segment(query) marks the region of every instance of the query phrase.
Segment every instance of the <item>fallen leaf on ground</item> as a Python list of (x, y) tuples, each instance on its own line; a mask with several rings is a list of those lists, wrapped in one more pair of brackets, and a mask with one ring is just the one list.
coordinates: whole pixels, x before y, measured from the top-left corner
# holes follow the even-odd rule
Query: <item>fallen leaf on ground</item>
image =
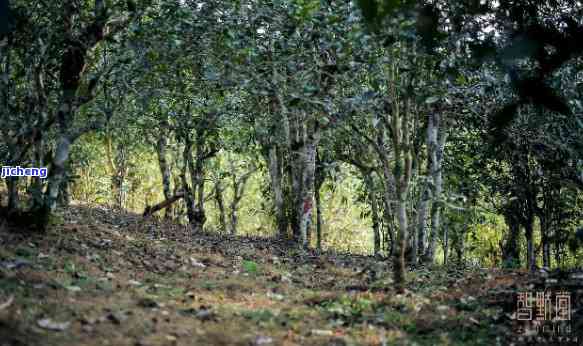
[(0, 267), (1, 266), (7, 269), (19, 269), (19, 268), (31, 265), (31, 262), (26, 260), (18, 259), (17, 259), (13, 261), (5, 261), (0, 263)]
[(1, 304), (0, 305), (0, 310), (3, 310), (7, 308), (13, 303), (14, 297), (15, 296), (10, 296), (6, 302)]
[(190, 261), (191, 266), (196, 267), (205, 268), (206, 266), (206, 265), (196, 260), (196, 259), (192, 257), (191, 256)]
[(316, 336), (333, 336), (334, 334), (334, 332), (330, 330), (321, 330), (313, 329), (315, 330), (311, 330), (311, 335)]
[(254, 345), (258, 345), (256, 346), (263, 345), (272, 344), (274, 339), (268, 336), (258, 336), (255, 340)]
[(115, 324), (119, 324), (118, 325), (127, 320), (132, 313), (131, 311), (121, 311), (117, 312), (112, 312), (106, 315), (105, 318)]
[(55, 331), (62, 331), (66, 329), (70, 326), (70, 322), (56, 322), (50, 319), (46, 318), (47, 319), (42, 319), (38, 321), (37, 322), (38, 326), (44, 329)]

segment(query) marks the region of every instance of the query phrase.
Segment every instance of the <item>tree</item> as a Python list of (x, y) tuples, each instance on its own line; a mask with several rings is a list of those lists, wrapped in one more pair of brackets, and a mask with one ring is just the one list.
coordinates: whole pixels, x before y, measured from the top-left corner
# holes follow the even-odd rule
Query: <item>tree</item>
[[(35, 148), (37, 164), (50, 163), (50, 172), (44, 193), (34, 193), (37, 197), (30, 212), (39, 215), (43, 227), (47, 224), (48, 214), (56, 209), (59, 193), (63, 188), (67, 174), (67, 165), (71, 144), (83, 134), (102, 127), (112, 114), (93, 113), (88, 110), (99, 93), (104, 80), (116, 63), (100, 59), (107, 43), (117, 41), (128, 24), (140, 17), (146, 4), (139, 10), (129, 11), (123, 5), (96, 1), (92, 7), (85, 3), (53, 3), (36, 6), (25, 2), (15, 1), (10, 13), (14, 13), (15, 29), (7, 35), (7, 45), (1, 47), (7, 54), (2, 53), (5, 79), (2, 113), (3, 123), (10, 124), (6, 131), (9, 154), (9, 163), (15, 165), (25, 163), (31, 149)], [(11, 191), (11, 202), (9, 208), (11, 213), (21, 213), (17, 199), (17, 179), (11, 179), (8, 184)], [(23, 98), (16, 86), (22, 86), (30, 98)], [(35, 83), (28, 83), (25, 79), (27, 75), (28, 70)], [(37, 182), (36, 189), (42, 189), (45, 182)], [(52, 17), (60, 18), (59, 25), (54, 24)], [(32, 112), (33, 117), (23, 116)]]

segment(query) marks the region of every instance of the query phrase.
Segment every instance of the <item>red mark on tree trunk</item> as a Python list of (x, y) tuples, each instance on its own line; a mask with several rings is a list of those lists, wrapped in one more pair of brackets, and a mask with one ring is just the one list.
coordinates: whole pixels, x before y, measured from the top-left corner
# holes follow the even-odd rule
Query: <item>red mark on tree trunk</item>
[(309, 212), (312, 208), (312, 202), (311, 197), (310, 199), (306, 199), (304, 202), (303, 209), (303, 213), (305, 214)]

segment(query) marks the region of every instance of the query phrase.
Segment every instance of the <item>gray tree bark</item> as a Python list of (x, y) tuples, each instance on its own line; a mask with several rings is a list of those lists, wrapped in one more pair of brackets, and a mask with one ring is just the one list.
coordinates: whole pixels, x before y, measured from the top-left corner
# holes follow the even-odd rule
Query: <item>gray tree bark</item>
[(301, 183), (300, 204), (298, 205), (299, 225), (299, 244), (305, 247), (308, 246), (307, 239), (307, 233), (312, 221), (314, 201), (315, 176), (317, 148), (320, 137), (320, 131), (316, 124), (305, 128), (304, 139), (304, 145), (302, 153), (301, 172)]
[(52, 169), (45, 197), (46, 212), (53, 212), (56, 208), (61, 185), (65, 177), (66, 170), (65, 165), (68, 159), (71, 144), (83, 131), (72, 132), (71, 128), (79, 106), (90, 101), (94, 96), (91, 89), (82, 98), (77, 95), (81, 85), (81, 79), (85, 70), (85, 61), (88, 51), (104, 39), (104, 33), (108, 17), (106, 5), (103, 0), (96, 0), (94, 8), (95, 20), (79, 38), (74, 38), (75, 34), (72, 31), (74, 21), (78, 14), (75, 6), (67, 6), (64, 19), (66, 23), (65, 42), (69, 42), (63, 50), (60, 63), (61, 67), (59, 78), (61, 87), (61, 99), (56, 118), (58, 126), (57, 146), (52, 163)]
[(322, 250), (322, 211), (320, 191), (320, 186), (318, 186), (315, 193), (316, 209), (316, 227), (317, 243), (316, 245), (318, 250)]
[(520, 232), (520, 225), (519, 220), (512, 214), (515, 213), (511, 210), (507, 210), (509, 211), (505, 211), (505, 219), (506, 223), (509, 227), (506, 241), (503, 245), (502, 254), (503, 258), (503, 262), (507, 265), (513, 265), (520, 266), (519, 240)]
[[(167, 158), (168, 134), (161, 128), (156, 147), (157, 151), (158, 161), (160, 171), (162, 178), (162, 184), (164, 197), (168, 200), (172, 197), (171, 182), (171, 170)], [(168, 220), (172, 219), (173, 211), (172, 207), (170, 206), (165, 210), (165, 214), (164, 218)]]
[(444, 265), (447, 265), (448, 263), (449, 251), (449, 233), (448, 235), (449, 230), (447, 226), (448, 225), (444, 225), (443, 230), (443, 241), (444, 261)]
[(281, 161), (279, 156), (277, 147), (275, 145), (271, 145), (268, 150), (268, 165), (271, 184), (271, 188), (274, 200), (277, 226), (278, 230), (278, 235), (280, 239), (288, 239), (288, 222), (286, 214), (284, 195), (282, 183), (282, 172)]
[(219, 212), (219, 221), (222, 233), (227, 233), (226, 211), (225, 206), (223, 194), (224, 188), (222, 183), (222, 179), (219, 177), (215, 182), (214, 194), (215, 200), (216, 205)]
[(395, 284), (398, 291), (403, 292), (406, 279), (406, 271), (405, 254), (407, 247), (409, 227), (408, 222), (407, 207), (409, 190), (409, 186), (412, 174), (412, 154), (411, 145), (410, 120), (411, 112), (410, 105), (410, 101), (406, 101), (405, 109), (401, 111), (398, 103), (393, 105), (393, 114), (391, 114), (391, 139), (395, 155), (394, 162), (394, 179), (396, 187), (396, 191), (397, 201), (396, 210), (399, 227), (395, 244), (396, 244), (393, 256), (393, 271)]
[(440, 114), (434, 113), (429, 116), (434, 121), (434, 133), (431, 137), (431, 144), (427, 144), (432, 147), (431, 152), (431, 171), (433, 183), (433, 199), (431, 209), (431, 232), (427, 249), (424, 256), (424, 262), (433, 263), (434, 259), (437, 242), (440, 226), (440, 215), (443, 204), (441, 197), (443, 187), (442, 166), (444, 149), (447, 139), (448, 134), (444, 127), (441, 126)]
[(19, 210), (20, 200), (19, 202), (18, 183), (18, 177), (7, 177), (6, 179), (6, 183), (8, 191), (8, 209), (11, 213), (12, 212)]
[(427, 242), (427, 217), (428, 205), (431, 198), (430, 191), (429, 182), (424, 186), (418, 206), (417, 215), (417, 245), (415, 248), (415, 258), (418, 259), (418, 257), (423, 255)]
[(183, 164), (181, 174), (181, 178), (182, 188), (184, 192), (184, 198), (186, 207), (187, 215), (189, 222), (194, 231), (194, 226), (192, 226), (196, 223), (195, 206), (195, 198), (192, 190), (189, 185), (187, 178), (187, 173), (189, 164), (192, 158), (192, 141), (186, 137), (183, 152)]
[(364, 178), (368, 193), (371, 207), (371, 213), (373, 233), (373, 246), (374, 256), (379, 255), (381, 250), (380, 227), (378, 205), (374, 183), (371, 172), (361, 172)]

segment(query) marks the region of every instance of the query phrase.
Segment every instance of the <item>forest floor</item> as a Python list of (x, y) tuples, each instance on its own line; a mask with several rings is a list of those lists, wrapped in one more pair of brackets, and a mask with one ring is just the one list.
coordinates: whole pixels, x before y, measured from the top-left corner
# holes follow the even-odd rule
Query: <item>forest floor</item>
[[(9, 230), (5, 226), (0, 232), (0, 346), (41, 345), (296, 345), (484, 345), (535, 344), (528, 338), (523, 343), (515, 313), (517, 292), (534, 291), (541, 279), (520, 271), (485, 269), (466, 270), (418, 269), (409, 273), (407, 292), (397, 295), (392, 288), (390, 271), (385, 261), (371, 257), (302, 251), (273, 240), (204, 235), (193, 237), (182, 227), (144, 222), (139, 216), (97, 208), (77, 206), (65, 211), (62, 225), (54, 226), (44, 234), (28, 234), (22, 230)], [(583, 327), (581, 318), (572, 320), (572, 339)], [(576, 288), (575, 316), (580, 316), (581, 289)], [(554, 344), (546, 340), (541, 345)]]

